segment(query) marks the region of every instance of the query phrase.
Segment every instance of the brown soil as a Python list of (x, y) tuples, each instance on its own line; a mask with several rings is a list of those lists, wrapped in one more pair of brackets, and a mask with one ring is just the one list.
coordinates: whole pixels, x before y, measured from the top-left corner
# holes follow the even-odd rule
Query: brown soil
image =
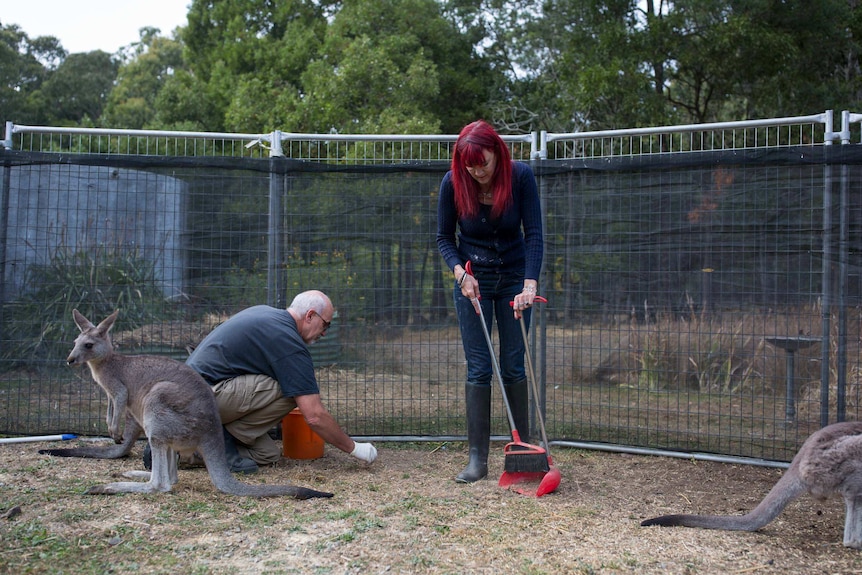
[[(335, 492), (329, 500), (244, 499), (216, 493), (203, 469), (180, 470), (180, 480), (171, 494), (94, 496), (83, 494), (88, 486), (107, 481), (117, 472), (140, 468), (138, 456), (121, 461), (62, 459), (36, 454), (42, 443), (0, 445), (0, 513), (20, 505), (21, 515), (0, 519), (0, 573), (418, 573), (559, 574), (635, 573), (642, 574), (747, 573), (862, 574), (862, 552), (842, 547), (843, 507), (841, 500), (819, 501), (806, 497), (793, 503), (771, 524), (755, 534), (680, 528), (642, 528), (639, 523), (650, 516), (675, 512), (738, 514), (755, 506), (782, 473), (781, 469), (557, 448), (554, 454), (563, 479), (558, 492), (536, 499), (499, 488), (496, 483), (503, 463), (502, 444), (493, 444), (491, 464), (493, 478), (468, 486), (451, 481), (467, 460), (463, 444), (377, 444), (381, 457), (369, 467), (328, 446), (323, 458), (311, 461), (287, 461), (244, 480), (251, 482), (290, 482)], [(26, 534), (45, 530), (38, 540)]]

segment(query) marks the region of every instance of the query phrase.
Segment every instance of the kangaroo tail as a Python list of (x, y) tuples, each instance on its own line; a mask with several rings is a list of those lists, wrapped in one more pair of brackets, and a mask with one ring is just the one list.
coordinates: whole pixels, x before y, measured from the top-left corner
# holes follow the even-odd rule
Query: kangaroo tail
[(111, 444), (107, 446), (86, 446), (71, 448), (43, 449), (38, 451), (39, 454), (45, 454), (57, 457), (69, 457), (103, 459), (116, 459), (125, 457), (131, 452), (134, 445), (140, 434), (140, 428), (136, 431), (127, 429), (124, 433), (123, 443), (117, 444)]
[(333, 498), (333, 493), (319, 491), (304, 487), (289, 485), (253, 485), (239, 481), (233, 477), (226, 463), (223, 468), (212, 469), (218, 465), (210, 466), (210, 461), (205, 461), (211, 478), (216, 488), (225, 493), (241, 496), (264, 497), (289, 496), (299, 500), (304, 500), (314, 498)]
[(212, 482), (218, 490), (232, 495), (256, 497), (266, 497), (289, 496), (299, 500), (304, 500), (314, 498), (333, 498), (333, 493), (325, 492), (303, 487), (290, 485), (252, 485), (237, 480), (230, 471), (225, 454), (221, 435), (211, 434), (199, 446)]
[(130, 449), (126, 450), (122, 445), (114, 445), (106, 447), (98, 447), (94, 446), (90, 447), (67, 448), (47, 449), (39, 450), (38, 454), (45, 454), (57, 457), (72, 457), (102, 459), (116, 459), (124, 457), (132, 450)]
[(788, 504), (807, 491), (807, 486), (802, 480), (796, 467), (792, 465), (754, 510), (742, 516), (694, 515), (681, 514), (660, 516), (642, 522), (640, 526), (680, 526), (713, 529), (745, 531), (754, 531), (763, 527), (776, 518)]
[(299, 500), (305, 500), (315, 498), (331, 498), (335, 494), (304, 487), (288, 485), (253, 485), (244, 483), (233, 479), (230, 486), (215, 486), (222, 491), (235, 495), (257, 497), (262, 497), (289, 496)]

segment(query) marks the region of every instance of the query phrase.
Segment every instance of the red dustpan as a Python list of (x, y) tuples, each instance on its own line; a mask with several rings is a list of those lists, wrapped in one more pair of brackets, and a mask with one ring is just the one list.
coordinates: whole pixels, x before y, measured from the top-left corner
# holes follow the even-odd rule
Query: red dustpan
[(535, 492), (526, 487), (517, 487), (513, 490), (518, 493), (524, 495), (534, 495), (539, 498), (544, 495), (555, 491), (559, 486), (561, 482), (561, 475), (559, 469), (555, 467), (551, 455), (548, 456), (549, 472), (504, 472), (499, 479), (498, 485), (505, 488), (529, 482), (539, 481), (539, 484)]
[[(539, 485), (535, 492), (525, 487), (521, 487), (514, 489), (517, 493), (539, 497), (552, 492), (558, 488), (561, 482), (561, 473), (554, 465), (550, 454), (543, 416), (540, 408), (536, 412), (543, 443), (546, 451), (549, 470), (545, 472), (505, 472), (501, 475), (498, 485), (505, 488), (522, 483), (539, 481)], [(524, 319), (520, 316), (520, 325), (525, 347), (529, 376), (533, 391), (534, 398), (539, 398), (539, 392), (532, 363), (532, 359)], [(535, 301), (546, 303), (546, 299), (541, 296), (536, 296)]]

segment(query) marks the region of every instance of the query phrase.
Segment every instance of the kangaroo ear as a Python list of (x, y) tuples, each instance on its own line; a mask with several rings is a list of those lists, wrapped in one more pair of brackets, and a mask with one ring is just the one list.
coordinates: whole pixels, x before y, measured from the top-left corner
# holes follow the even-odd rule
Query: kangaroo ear
[(94, 327), (94, 325), (76, 309), (73, 309), (73, 317), (76, 324), (81, 332)]
[(102, 334), (106, 334), (112, 327), (119, 314), (119, 310), (115, 310), (109, 317), (105, 319), (98, 325), (97, 330)]

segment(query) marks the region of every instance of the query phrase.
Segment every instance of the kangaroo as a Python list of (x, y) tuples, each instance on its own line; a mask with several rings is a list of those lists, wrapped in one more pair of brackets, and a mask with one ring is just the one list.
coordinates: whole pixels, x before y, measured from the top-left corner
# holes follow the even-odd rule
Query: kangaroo
[(741, 516), (691, 515), (682, 514), (661, 516), (643, 521), (641, 526), (679, 526), (726, 530), (755, 531), (768, 524), (780, 514), (788, 504), (806, 492), (820, 500), (837, 494), (844, 498), (846, 512), (843, 539), (843, 546), (862, 550), (862, 422), (843, 422), (827, 426), (815, 432), (805, 441), (791, 463), (789, 468), (754, 510)]
[[(109, 399), (108, 428), (113, 439), (120, 444), (118, 451), (126, 450), (126, 442), (143, 429), (150, 443), (152, 454), (152, 472), (138, 471), (126, 473), (125, 477), (149, 479), (146, 483), (137, 481), (112, 483), (92, 487), (86, 492), (92, 494), (111, 494), (127, 492), (168, 492), (178, 480), (176, 454), (190, 454), (196, 451), (203, 459), (215, 488), (229, 494), (254, 497), (289, 496), (299, 499), (334, 496), (333, 494), (302, 487), (286, 485), (251, 485), (239, 481), (231, 474), (225, 453), (224, 436), (215, 396), (209, 386), (195, 370), (183, 363), (169, 358), (147, 355), (124, 355), (114, 352), (109, 333), (118, 315), (117, 310), (97, 326), (73, 309), (74, 320), (81, 331), (66, 362), (71, 366), (87, 364), (94, 380), (107, 394)], [(125, 434), (120, 431), (120, 417), (128, 412), (134, 422), (126, 425)]]

